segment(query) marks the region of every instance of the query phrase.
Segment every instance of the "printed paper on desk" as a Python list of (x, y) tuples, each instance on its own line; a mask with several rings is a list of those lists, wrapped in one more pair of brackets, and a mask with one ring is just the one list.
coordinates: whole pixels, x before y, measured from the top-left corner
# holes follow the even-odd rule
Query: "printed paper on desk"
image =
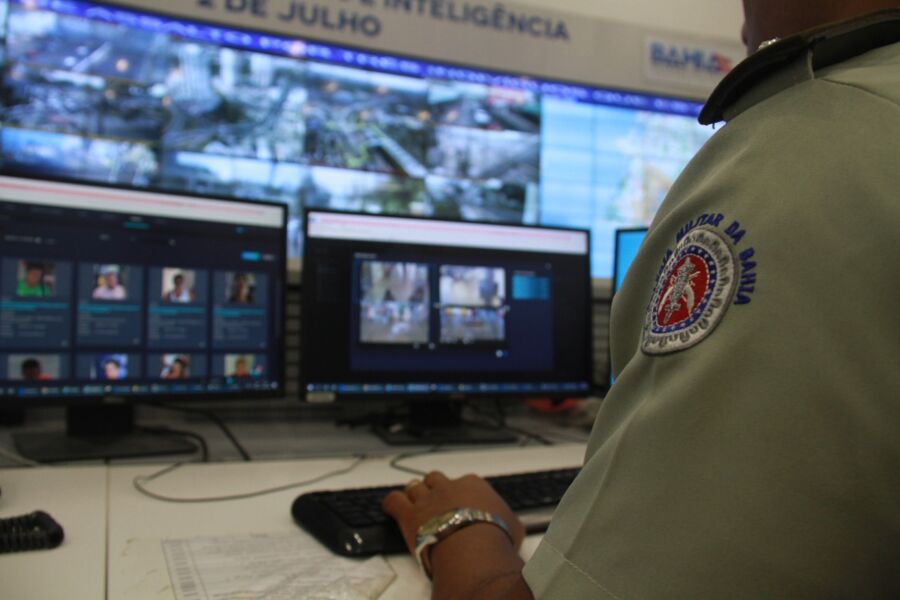
[(298, 531), (293, 533), (205, 537), (163, 540), (162, 544), (176, 600), (366, 600), (378, 598), (395, 578), (395, 573), (384, 559), (377, 556), (367, 560), (357, 560), (337, 557), (306, 534)]

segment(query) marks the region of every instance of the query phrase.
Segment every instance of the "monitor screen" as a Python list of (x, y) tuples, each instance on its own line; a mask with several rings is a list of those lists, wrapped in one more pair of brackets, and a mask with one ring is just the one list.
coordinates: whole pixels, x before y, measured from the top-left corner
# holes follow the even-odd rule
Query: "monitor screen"
[(589, 393), (591, 380), (590, 237), (587, 230), (533, 227), (315, 211), (307, 212), (303, 276), (302, 337), (303, 383), (307, 401), (327, 401), (343, 397), (418, 397), (577, 396)]
[(2, 64), (2, 169), (9, 174), (33, 174), (214, 196), (283, 202), (290, 208), (288, 255), (299, 265), (303, 209), (314, 208), (525, 224), (583, 227), (591, 229), (593, 277), (611, 278), (613, 233), (617, 227), (647, 225), (678, 173), (713, 132), (697, 124), (699, 101), (571, 84), (232, 29), (83, 0), (0, 0), (0, 57)]
[[(614, 295), (620, 288), (630, 266), (636, 256), (645, 237), (648, 231), (648, 228), (630, 228), (616, 230), (615, 234), (614, 257), (614, 272), (612, 294)], [(610, 361), (609, 366), (610, 379), (609, 383), (611, 386), (614, 380)]]
[(232, 201), (7, 177), (0, 177), (0, 391), (4, 400), (32, 403), (110, 396), (151, 398), (272, 395), (283, 392), (283, 302), (285, 209), (281, 205)]
[(614, 261), (613, 294), (619, 290), (626, 275), (629, 267), (636, 256), (645, 237), (648, 231), (648, 228), (629, 228), (616, 230), (615, 234)]

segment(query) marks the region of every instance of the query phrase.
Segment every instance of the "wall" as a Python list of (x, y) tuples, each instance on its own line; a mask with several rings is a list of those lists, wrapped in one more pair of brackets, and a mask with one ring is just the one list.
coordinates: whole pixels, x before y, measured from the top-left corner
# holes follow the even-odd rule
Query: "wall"
[[(321, 48), (293, 46), (290, 40), (298, 38), (380, 52), (423, 58), (572, 83), (704, 99), (724, 74), (745, 55), (737, 35), (742, 17), (731, 0), (716, 9), (711, 0), (671, 3), (642, 0), (616, 3), (587, 0), (524, 0), (271, 0), (113, 0), (123, 7), (143, 8), (268, 34), (259, 39), (240, 33), (227, 33), (230, 45), (276, 49), (314, 58)], [(381, 57), (358, 54), (351, 59), (355, 65), (375, 64)], [(398, 64), (398, 73), (413, 75)]]
[(520, 3), (563, 12), (569, 12), (656, 29), (666, 30), (681, 34), (715, 38), (734, 43), (740, 42), (740, 31), (743, 21), (742, 3), (738, 0), (678, 0), (674, 2), (663, 0), (516, 0)]

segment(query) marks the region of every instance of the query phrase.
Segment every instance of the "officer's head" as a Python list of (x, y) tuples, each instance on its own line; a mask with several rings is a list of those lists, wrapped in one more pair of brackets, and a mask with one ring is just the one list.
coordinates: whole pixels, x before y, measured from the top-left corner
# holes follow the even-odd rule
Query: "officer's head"
[(832, 22), (844, 20), (871, 12), (892, 8), (900, 8), (900, 1), (896, 0), (743, 0), (745, 21), (742, 31), (742, 37), (749, 53), (755, 52), (763, 42), (775, 38), (783, 38), (805, 30)]

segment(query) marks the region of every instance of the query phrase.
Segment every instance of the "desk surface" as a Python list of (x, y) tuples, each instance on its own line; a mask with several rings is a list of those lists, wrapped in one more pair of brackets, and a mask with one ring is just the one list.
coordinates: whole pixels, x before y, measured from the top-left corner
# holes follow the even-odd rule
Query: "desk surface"
[(11, 599), (40, 598), (44, 600), (60, 600), (104, 598), (106, 590), (106, 564), (107, 469), (103, 467), (69, 467), (65, 468), (16, 469), (0, 470), (0, 484), (2, 491), (0, 498), (0, 518), (20, 515), (38, 510), (46, 511), (63, 526), (65, 534), (63, 544), (57, 549), (0, 555), (0, 596)]
[[(0, 470), (4, 496), (0, 501), (0, 514), (23, 513), (42, 506), (60, 520), (67, 532), (66, 544), (56, 551), (0, 557), (0, 580), (12, 598), (29, 597), (52, 598), (173, 599), (161, 544), (162, 539), (217, 535), (295, 531), (289, 508), (296, 495), (309, 490), (405, 483), (411, 476), (389, 466), (391, 457), (382, 456), (365, 460), (352, 471), (310, 486), (246, 500), (197, 504), (174, 504), (154, 500), (135, 491), (133, 477), (157, 472), (162, 465), (127, 465), (108, 467)], [(354, 458), (319, 459), (187, 465), (149, 484), (156, 493), (181, 497), (230, 495), (304, 480), (351, 465)], [(581, 465), (584, 444), (444, 452), (419, 456), (402, 461), (404, 465), (423, 470), (440, 469), (452, 477), (472, 472), (487, 475)], [(389, 600), (429, 598), (430, 587), (410, 556), (394, 556), (388, 560), (398, 576), (382, 598)], [(534, 536), (525, 541), (523, 556), (530, 557), (540, 537)]]

